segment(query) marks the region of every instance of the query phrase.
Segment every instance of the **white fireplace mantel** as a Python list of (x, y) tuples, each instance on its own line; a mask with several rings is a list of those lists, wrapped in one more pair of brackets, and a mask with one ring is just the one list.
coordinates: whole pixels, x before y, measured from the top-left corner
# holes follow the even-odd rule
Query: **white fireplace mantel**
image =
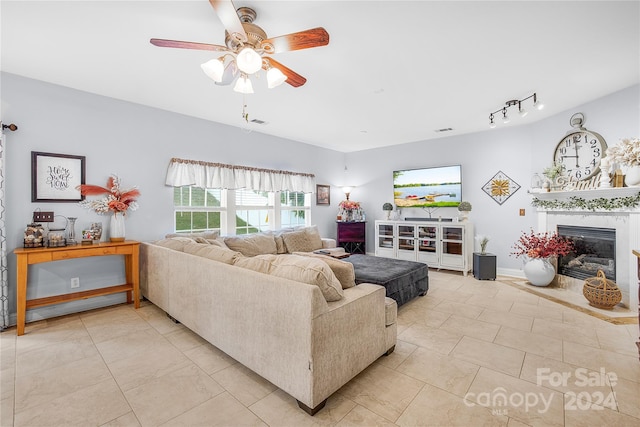
[(578, 197), (590, 200), (600, 198), (607, 198), (611, 199), (616, 198), (634, 196), (640, 193), (640, 187), (621, 187), (619, 188), (601, 188), (586, 190), (559, 191), (543, 192), (530, 192), (531, 195), (541, 200), (567, 200), (571, 197)]
[[(619, 208), (612, 210), (598, 209), (594, 210), (580, 209), (566, 209), (537, 207), (537, 220), (538, 231), (556, 232), (558, 224), (612, 228), (616, 230), (616, 273), (617, 283), (623, 293), (623, 304), (633, 310), (637, 310), (638, 300), (638, 287), (634, 285), (638, 282), (636, 263), (631, 250), (640, 250), (640, 207), (624, 208)], [(636, 196), (640, 192), (640, 188), (634, 187), (600, 189), (573, 191), (563, 191), (539, 193), (531, 193), (531, 195), (541, 200), (556, 200), (563, 201), (568, 200), (572, 197), (577, 197), (587, 200), (602, 198), (614, 199), (613, 198)]]

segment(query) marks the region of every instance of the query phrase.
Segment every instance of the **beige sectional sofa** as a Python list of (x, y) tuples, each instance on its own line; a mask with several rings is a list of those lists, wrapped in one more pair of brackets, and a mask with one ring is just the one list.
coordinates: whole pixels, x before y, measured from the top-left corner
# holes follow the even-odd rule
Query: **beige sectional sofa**
[[(249, 236), (246, 242), (239, 242), (236, 237), (229, 238), (175, 237), (141, 245), (141, 289), (144, 296), (171, 316), (224, 352), (297, 399), (299, 406), (312, 415), (323, 407), (327, 398), (378, 358), (393, 351), (396, 340), (396, 302), (385, 297), (385, 288), (378, 285), (352, 283), (353, 266), (337, 264), (336, 260), (305, 256), (305, 251), (287, 251), (285, 233), (266, 233), (275, 241), (278, 234), (283, 237), (284, 249), (276, 243), (276, 253), (258, 253), (248, 256), (230, 247), (252, 250), (262, 247), (266, 240), (257, 245)], [(335, 241), (325, 239), (319, 244), (324, 247), (335, 247)], [(289, 249), (301, 249), (299, 243), (289, 245)], [(313, 246), (319, 245), (312, 229)], [(303, 240), (298, 232), (296, 240)]]

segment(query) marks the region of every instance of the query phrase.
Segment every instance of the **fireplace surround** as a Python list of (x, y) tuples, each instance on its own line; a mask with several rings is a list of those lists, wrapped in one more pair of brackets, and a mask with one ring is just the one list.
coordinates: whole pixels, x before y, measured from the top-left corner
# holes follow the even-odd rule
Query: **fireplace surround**
[[(592, 257), (587, 262), (592, 269), (595, 264), (601, 264), (615, 269), (608, 277), (615, 281), (622, 292), (622, 305), (631, 310), (638, 310), (638, 282), (636, 264), (632, 251), (640, 249), (640, 207), (606, 210), (587, 210), (578, 208), (562, 209), (554, 209), (538, 208), (537, 215), (538, 231), (556, 232), (560, 230), (583, 231), (591, 229), (598, 233), (603, 231), (602, 236), (609, 235), (604, 239), (613, 239), (610, 243), (613, 253), (610, 261), (606, 255)], [(610, 199), (637, 195), (640, 188), (626, 188), (617, 188), (541, 193), (534, 195), (541, 200), (563, 200), (568, 201), (572, 197), (578, 197), (587, 200), (602, 198)], [(582, 271), (580, 277), (572, 277), (561, 272), (562, 267), (559, 262), (556, 285), (578, 293), (582, 293), (586, 271)]]

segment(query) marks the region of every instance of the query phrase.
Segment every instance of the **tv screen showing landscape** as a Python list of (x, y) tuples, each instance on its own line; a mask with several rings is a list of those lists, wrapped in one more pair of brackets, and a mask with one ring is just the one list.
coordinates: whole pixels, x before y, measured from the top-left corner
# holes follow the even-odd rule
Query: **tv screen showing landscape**
[(395, 205), (399, 208), (410, 207), (455, 207), (459, 205), (462, 199), (461, 170), (461, 165), (434, 167), (418, 169), (393, 171), (393, 176)]

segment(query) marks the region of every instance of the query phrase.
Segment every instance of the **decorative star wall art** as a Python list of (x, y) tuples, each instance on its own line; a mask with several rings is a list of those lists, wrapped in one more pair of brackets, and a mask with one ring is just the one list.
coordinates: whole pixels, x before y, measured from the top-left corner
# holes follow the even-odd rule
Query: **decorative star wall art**
[(519, 189), (520, 185), (518, 184), (501, 171), (499, 171), (482, 187), (483, 191), (496, 201), (500, 206)]

